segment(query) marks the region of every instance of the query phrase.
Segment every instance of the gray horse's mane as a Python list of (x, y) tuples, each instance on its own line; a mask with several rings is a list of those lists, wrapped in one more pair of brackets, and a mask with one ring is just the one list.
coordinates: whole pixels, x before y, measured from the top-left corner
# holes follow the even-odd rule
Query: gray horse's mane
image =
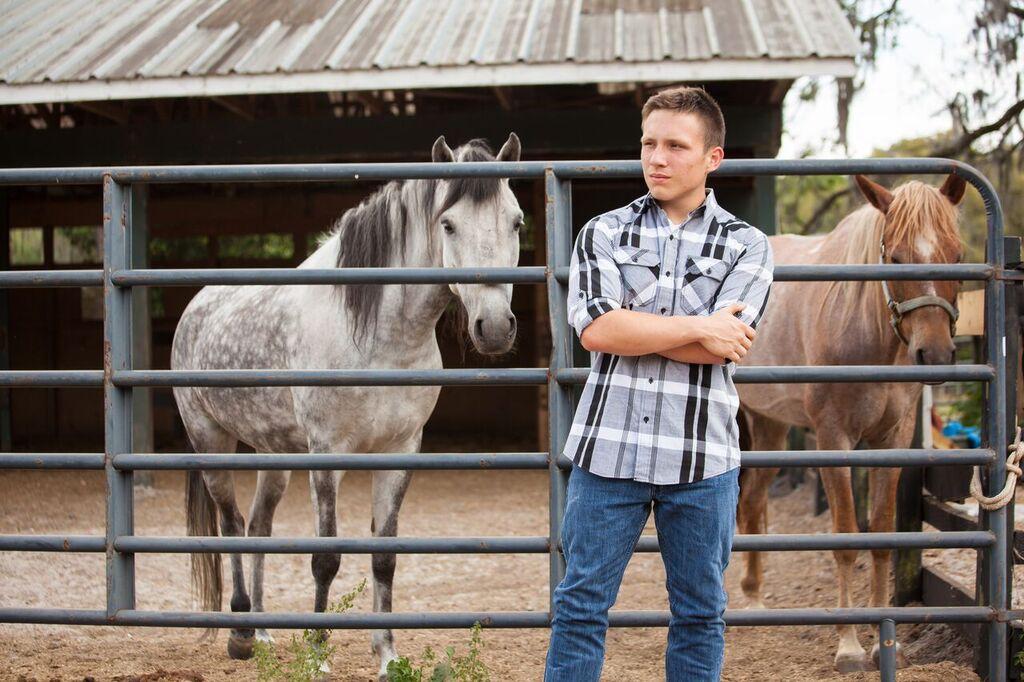
[[(467, 198), (477, 205), (499, 196), (501, 179), (497, 178), (457, 178), (450, 180), (431, 179), (388, 182), (357, 206), (347, 210), (336, 222), (327, 239), (337, 236), (339, 241), (337, 268), (384, 267), (392, 265), (396, 256), (405, 256), (408, 230), (425, 229), (432, 249), (433, 226), (439, 216), (460, 201)], [(346, 307), (353, 321), (353, 338), (358, 343), (376, 324), (384, 285), (343, 285)], [(493, 161), (496, 157), (483, 139), (473, 139), (454, 150), (456, 161)], [(438, 185), (443, 181), (446, 187), (443, 199), (437, 206)]]

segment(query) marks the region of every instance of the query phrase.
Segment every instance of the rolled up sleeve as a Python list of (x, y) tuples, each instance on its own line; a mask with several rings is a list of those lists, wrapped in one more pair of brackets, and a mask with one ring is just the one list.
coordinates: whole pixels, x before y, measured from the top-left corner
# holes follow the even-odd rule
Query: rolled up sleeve
[[(752, 227), (754, 236), (723, 281), (716, 298), (712, 313), (723, 309), (734, 303), (744, 303), (745, 307), (737, 316), (744, 322), (755, 329), (762, 318), (766, 308), (773, 277), (773, 258), (770, 244), (766, 236)], [(731, 360), (726, 359), (725, 364), (734, 366)]]
[(603, 314), (622, 307), (622, 286), (619, 271), (612, 256), (612, 240), (607, 226), (597, 218), (587, 223), (577, 237), (570, 263), (569, 282), (567, 300), (568, 321), (580, 337), (586, 327)]

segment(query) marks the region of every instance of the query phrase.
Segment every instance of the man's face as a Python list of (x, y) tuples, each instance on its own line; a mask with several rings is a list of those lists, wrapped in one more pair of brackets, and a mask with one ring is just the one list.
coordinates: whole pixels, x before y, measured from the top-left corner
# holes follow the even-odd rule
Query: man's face
[(697, 115), (689, 112), (684, 113), (667, 110), (653, 110), (642, 124), (641, 157), (645, 182), (656, 200), (669, 203), (682, 198), (704, 186), (707, 174), (716, 169), (724, 156), (721, 146), (705, 149), (704, 124)]

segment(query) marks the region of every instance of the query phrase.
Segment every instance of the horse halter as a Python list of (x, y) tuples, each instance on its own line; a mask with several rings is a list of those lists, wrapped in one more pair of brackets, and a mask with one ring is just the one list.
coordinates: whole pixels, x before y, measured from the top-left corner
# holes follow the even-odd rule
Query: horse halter
[[(950, 336), (955, 336), (956, 324), (959, 314), (958, 309), (943, 298), (932, 295), (920, 296), (901, 302), (895, 302), (887, 285), (887, 281), (883, 279), (881, 283), (887, 306), (890, 312), (890, 323), (895, 333), (902, 343), (909, 346), (909, 342), (905, 338), (900, 330), (900, 323), (906, 313), (922, 307), (937, 306), (944, 310), (950, 318)], [(885, 247), (884, 242), (880, 240), (880, 264), (884, 264)]]

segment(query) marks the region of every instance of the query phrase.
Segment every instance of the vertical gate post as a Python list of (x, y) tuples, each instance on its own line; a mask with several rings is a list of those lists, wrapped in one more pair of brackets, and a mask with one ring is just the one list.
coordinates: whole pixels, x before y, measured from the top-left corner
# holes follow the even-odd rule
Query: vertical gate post
[[(151, 346), (151, 323), (149, 301), (150, 288), (136, 287), (129, 290), (132, 301), (132, 321), (131, 356), (133, 369), (152, 369)], [(149, 233), (148, 184), (132, 184), (130, 188), (131, 233), (130, 238), (132, 268), (145, 268), (149, 266), (148, 255)], [(132, 388), (132, 451), (150, 453), (154, 451), (152, 401), (152, 388)], [(132, 483), (144, 487), (153, 486), (153, 471), (136, 471)]]
[(567, 286), (557, 281), (555, 274), (558, 268), (568, 266), (571, 231), (571, 182), (557, 177), (552, 169), (548, 168), (545, 173), (547, 272), (548, 305), (551, 330), (552, 348), (548, 379), (549, 439), (549, 533), (550, 551), (549, 608), (552, 615), (554, 611), (554, 590), (565, 573), (565, 562), (559, 546), (568, 479), (568, 473), (559, 468), (558, 462), (571, 425), (572, 413), (571, 386), (558, 384), (557, 377), (558, 370), (572, 367), (572, 338), (567, 329)]
[[(896, 521), (896, 532), (922, 532), (923, 514), (923, 499), (922, 490), (924, 483), (923, 466), (911, 466), (902, 468), (897, 490)], [(893, 553), (895, 582), (894, 603), (898, 606), (904, 606), (914, 601), (920, 601), (922, 597), (922, 553), (920, 549), (898, 549)], [(925, 414), (923, 401), (919, 401), (914, 435), (910, 448), (923, 448), (925, 441), (924, 437), (925, 429), (931, 429), (930, 416)]]
[(103, 345), (105, 436), (105, 467), (107, 486), (106, 554), (107, 614), (111, 616), (121, 609), (134, 609), (135, 599), (134, 555), (117, 552), (114, 548), (115, 537), (133, 534), (133, 479), (131, 471), (120, 471), (113, 468), (113, 456), (131, 452), (132, 434), (132, 391), (130, 387), (116, 387), (112, 381), (113, 372), (131, 369), (131, 328), (132, 316), (131, 289), (113, 286), (111, 272), (131, 267), (131, 186), (118, 183), (108, 174), (103, 181), (104, 255), (104, 336)]
[[(979, 529), (992, 531), (996, 542), (980, 552), (976, 597), (980, 605), (989, 605), (998, 616), (981, 627), (977, 660), (979, 676), (992, 682), (1006, 682), (1009, 665), (1007, 631), (1004, 615), (1009, 606), (1011, 541), (1012, 529), (1008, 527), (1008, 509), (1004, 507), (990, 512), (979, 508)], [(987, 360), (994, 369), (994, 376), (985, 389), (984, 413), (985, 441), (996, 454), (994, 462), (983, 470), (982, 481), (985, 494), (991, 496), (999, 492), (1005, 485), (1008, 421), (1014, 417), (1007, 409), (1006, 371), (1007, 367), (1006, 290), (1005, 281), (997, 276), (986, 281), (985, 296), (985, 339)], [(991, 197), (984, 196), (989, 220), (989, 228), (986, 250), (987, 261), (999, 273), (1006, 263), (1001, 208), (993, 192)], [(1019, 255), (1012, 255), (1010, 259), (1019, 260)]]

